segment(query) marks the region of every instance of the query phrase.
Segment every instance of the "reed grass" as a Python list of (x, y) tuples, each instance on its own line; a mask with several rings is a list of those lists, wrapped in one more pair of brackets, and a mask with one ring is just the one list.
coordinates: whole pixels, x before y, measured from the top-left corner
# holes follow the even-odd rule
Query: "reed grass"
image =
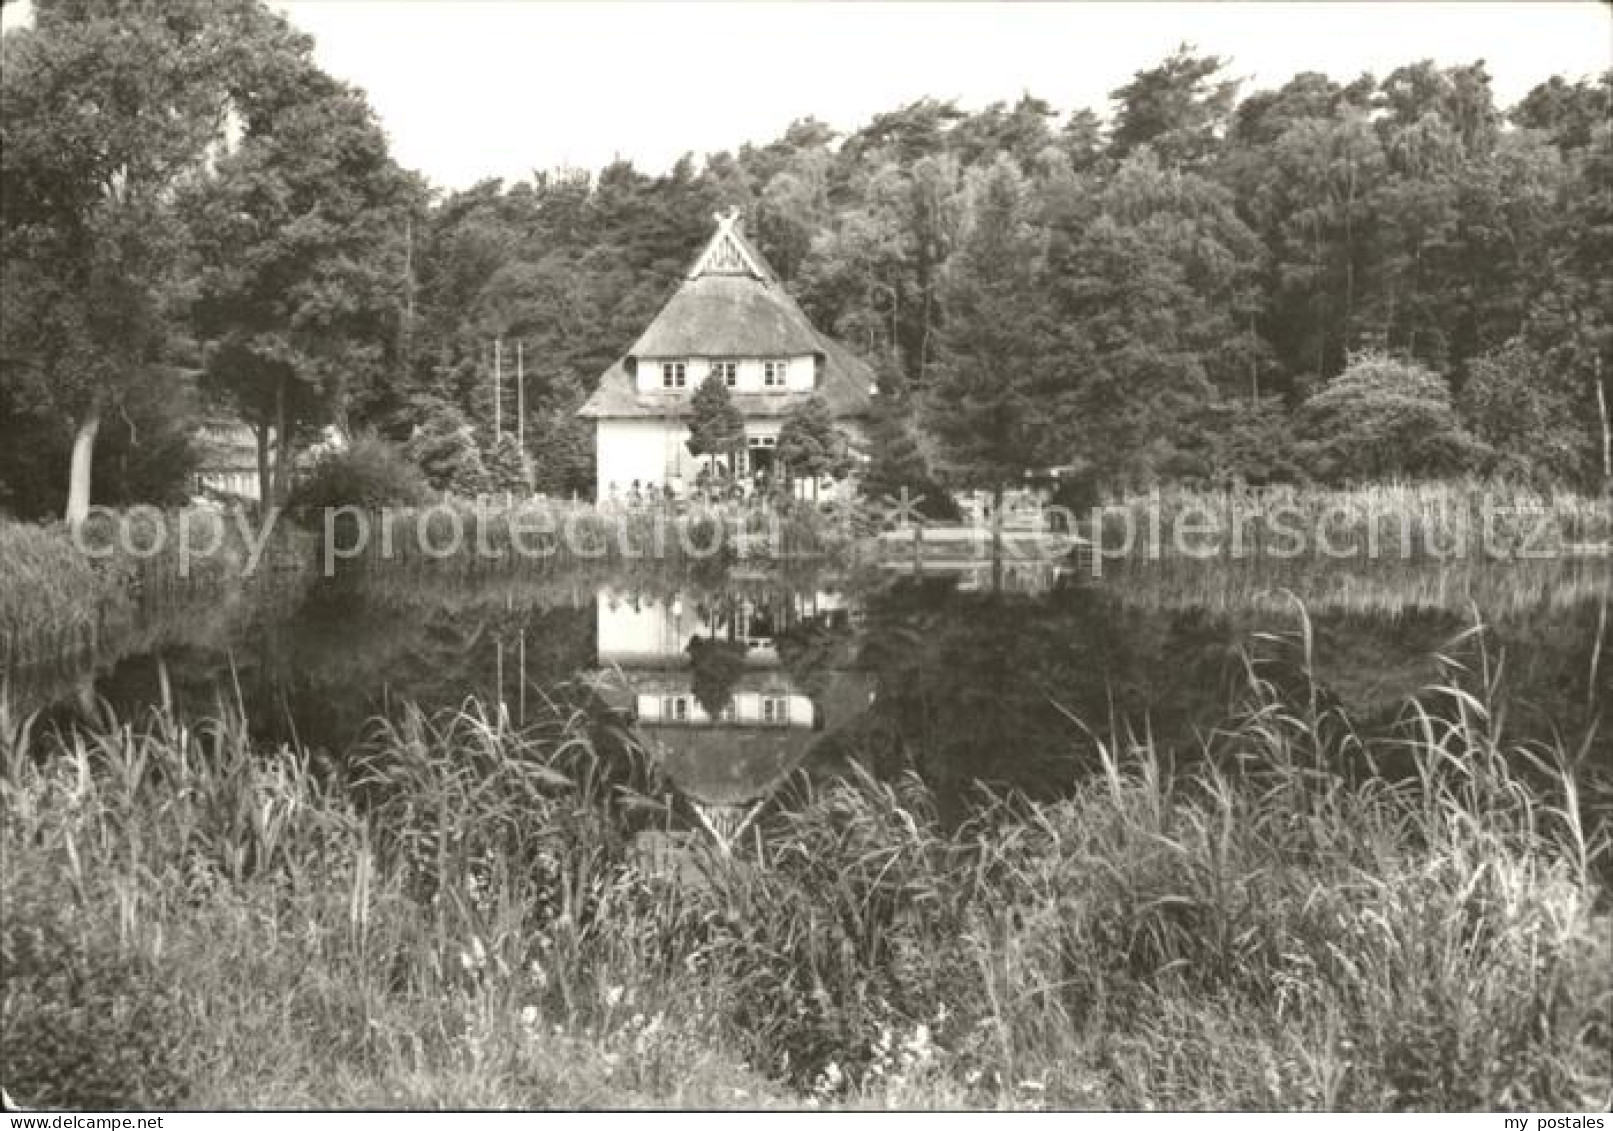
[[(732, 853), (683, 832), (652, 757), (587, 713), (585, 689), (558, 688), (526, 728), (476, 703), (431, 717), (406, 708), (375, 724), (345, 757), (252, 743), (236, 704), (220, 700), (209, 722), (185, 723), (170, 709), (92, 730), (49, 732), (0, 708), (1, 911), (0, 1073), (19, 1102), (49, 1106), (938, 1106), (1600, 1110), (1611, 1096), (1613, 973), (1606, 815), (1585, 804), (1573, 750), (1514, 743), (1495, 708), (1496, 669), (1483, 662), (1405, 706), (1408, 726), (1392, 751), (1369, 744), (1314, 689), (1273, 678), (1267, 649), (1309, 650), (1306, 624), (1291, 638), (1252, 644), (1243, 696), (1192, 769), (1173, 768), (1146, 736), (1101, 748), (1100, 769), (1053, 803), (984, 795), (964, 825), (944, 826), (917, 778), (799, 777)], [(1412, 768), (1397, 778), (1373, 771), (1392, 752)]]
[(1613, 561), (1579, 558), (1532, 562), (1353, 562), (1252, 560), (1237, 562), (1204, 562), (1171, 557), (1160, 561), (1120, 560), (1103, 563), (1099, 576), (1106, 589), (1124, 604), (1151, 609), (1200, 609), (1215, 612), (1287, 612), (1296, 597), (1312, 612), (1336, 611), (1392, 617), (1413, 609), (1442, 609), (1462, 615), (1476, 606), (1495, 624), (1505, 625), (1550, 611), (1592, 607), (1613, 591)]
[[(148, 510), (91, 517), (76, 541), (62, 524), (38, 525), (0, 521), (0, 668), (53, 663), (93, 650), (112, 650), (121, 636), (142, 631), (143, 622), (162, 616), (167, 610), (200, 600), (214, 602), (226, 593), (305, 574), (312, 559), (311, 538), (283, 523), (273, 526), (255, 564), (246, 537), (260, 537), (250, 525), (245, 533), (231, 514)], [(180, 530), (189, 522), (194, 552), (186, 549)], [(217, 523), (217, 543), (206, 524)]]
[(482, 574), (546, 572), (584, 566), (652, 561), (679, 567), (691, 564), (715, 564), (751, 558), (776, 560), (821, 559), (846, 552), (854, 535), (847, 524), (827, 518), (811, 507), (793, 504), (771, 509), (746, 505), (697, 506), (684, 511), (651, 507), (598, 506), (549, 500), (501, 502), (446, 500), (433, 506), (330, 516), (339, 559), (357, 559), (369, 564), (428, 564), (439, 573)]
[(99, 565), (78, 552), (63, 527), (0, 521), (0, 664), (33, 655), (79, 648), (93, 639), (110, 610), (125, 590), (130, 574), (127, 566), (113, 563)]
[[(1203, 489), (1177, 486), (1127, 498), (1107, 508), (1101, 517), (1101, 545), (1114, 551), (1125, 545), (1128, 528), (1132, 535), (1130, 556), (1147, 555), (1156, 539), (1162, 556), (1191, 556), (1202, 547), (1215, 549), (1211, 557), (1287, 557), (1408, 561), (1448, 561), (1606, 556), (1613, 552), (1613, 515), (1607, 499), (1509, 482), (1473, 479), (1408, 483), (1393, 482), (1334, 489), (1288, 485), (1263, 488)], [(1174, 537), (1180, 531), (1190, 551), (1184, 555)], [(1195, 532), (1206, 524), (1216, 533), (1206, 536)], [(1341, 552), (1328, 553), (1324, 540)]]

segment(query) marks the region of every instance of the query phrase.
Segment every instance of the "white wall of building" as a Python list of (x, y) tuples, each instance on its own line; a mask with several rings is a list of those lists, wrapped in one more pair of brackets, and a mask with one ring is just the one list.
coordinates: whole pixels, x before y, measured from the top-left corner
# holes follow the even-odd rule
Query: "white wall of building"
[[(693, 485), (705, 461), (690, 454), (687, 445), (689, 430), (682, 421), (662, 418), (597, 419), (596, 423), (596, 450), (597, 456), (596, 501), (627, 498), (636, 479), (642, 492), (653, 484), (658, 490), (668, 483), (681, 495)], [(746, 420), (747, 451), (752, 439), (775, 438), (782, 427), (782, 418)], [(866, 451), (861, 428), (853, 420), (836, 423), (857, 451)], [(826, 480), (820, 485), (818, 499), (823, 500), (852, 492), (850, 480), (836, 484)], [(804, 498), (812, 498), (811, 485), (805, 481), (797, 482), (797, 494)], [(748, 456), (742, 461), (741, 470), (748, 474), (753, 466)]]
[[(782, 387), (765, 385), (763, 358), (723, 359), (737, 361), (736, 382), (733, 391), (747, 393), (786, 392), (812, 392), (816, 385), (816, 360), (811, 354), (769, 359), (787, 361), (786, 384)], [(637, 364), (636, 387), (640, 393), (671, 392), (663, 387), (662, 363), (670, 361), (683, 361), (686, 366), (684, 395), (691, 395), (708, 376), (712, 359), (701, 355), (684, 358), (640, 358)]]
[[(814, 721), (814, 707), (809, 697), (797, 693), (781, 692), (737, 692), (733, 694), (724, 721), (745, 724), (810, 728)], [(706, 725), (713, 722), (691, 690), (677, 694), (640, 694), (636, 701), (638, 719), (650, 723), (685, 723), (691, 725)]]
[(643, 489), (653, 483), (659, 488), (670, 481), (677, 490), (696, 473), (698, 465), (687, 449), (688, 429), (679, 422), (650, 418), (633, 419), (601, 419), (597, 421), (597, 462), (596, 497), (602, 501), (611, 497), (613, 489), (618, 498), (627, 494), (636, 479)]

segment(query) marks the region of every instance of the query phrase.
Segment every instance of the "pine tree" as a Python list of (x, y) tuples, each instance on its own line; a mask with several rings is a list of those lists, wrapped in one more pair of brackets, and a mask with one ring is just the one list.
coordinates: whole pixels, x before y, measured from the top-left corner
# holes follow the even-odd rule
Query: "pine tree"
[(909, 407), (896, 397), (881, 397), (875, 400), (868, 428), (870, 458), (863, 470), (859, 485), (862, 496), (881, 510), (905, 502), (930, 519), (952, 520), (958, 518), (958, 510), (951, 496), (932, 476), (928, 461), (916, 435)]
[(1041, 380), (1051, 361), (1041, 271), (1043, 256), (1041, 241), (1026, 219), (1025, 189), (1021, 175), (1009, 161), (1001, 158), (975, 187), (968, 226), (960, 247), (949, 264), (946, 286), (948, 318), (942, 334), (936, 377), (926, 397), (925, 421), (941, 444), (943, 455), (962, 484), (991, 490), (999, 519), (1004, 489), (1030, 469), (1042, 465), (1048, 440), (1046, 422), (1051, 418), (1050, 391)]
[(529, 494), (532, 488), (532, 475), (530, 465), (515, 436), (506, 433), (499, 437), (484, 459), (489, 489), (496, 493)]

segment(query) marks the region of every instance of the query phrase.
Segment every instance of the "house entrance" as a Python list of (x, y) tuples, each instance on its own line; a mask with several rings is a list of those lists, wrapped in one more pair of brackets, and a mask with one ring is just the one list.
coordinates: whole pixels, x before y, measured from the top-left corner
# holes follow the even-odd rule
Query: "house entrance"
[(747, 440), (746, 463), (744, 469), (753, 483), (758, 484), (771, 481), (776, 469), (776, 436), (749, 436)]

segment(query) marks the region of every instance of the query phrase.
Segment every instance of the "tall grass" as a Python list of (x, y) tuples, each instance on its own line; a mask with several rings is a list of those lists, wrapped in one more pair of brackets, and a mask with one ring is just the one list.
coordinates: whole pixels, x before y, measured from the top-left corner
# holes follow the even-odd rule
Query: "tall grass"
[(130, 576), (126, 565), (99, 566), (77, 551), (64, 528), (0, 521), (0, 664), (80, 648), (94, 639), (108, 613), (123, 592)]
[[(1123, 546), (1128, 528), (1133, 535), (1132, 557), (1148, 553), (1151, 530), (1158, 529), (1162, 556), (1180, 554), (1173, 535), (1180, 531), (1192, 553), (1214, 546), (1217, 556), (1288, 557), (1324, 557), (1323, 539), (1338, 550), (1327, 556), (1396, 561), (1520, 559), (1613, 553), (1613, 516), (1606, 499), (1500, 481), (1467, 479), (1410, 483), (1383, 483), (1336, 489), (1292, 486), (1209, 490), (1177, 486), (1130, 497), (1105, 509), (1100, 544), (1113, 550)], [(1207, 522), (1216, 533), (1211, 537), (1195, 532)], [(1235, 549), (1231, 531), (1242, 534)]]
[[(249, 522), (245, 533), (232, 515), (209, 511), (146, 511), (93, 516), (75, 540), (63, 524), (44, 526), (0, 521), (0, 667), (49, 663), (87, 650), (108, 648), (118, 634), (136, 630), (143, 619), (198, 598), (212, 600), (245, 584), (253, 553), (245, 538), (260, 536)], [(261, 549), (252, 577), (256, 582), (303, 574), (310, 560), (311, 540), (284, 524), (276, 524)], [(191, 528), (188, 546), (180, 532), (187, 522)]]
[[(232, 703), (194, 726), (166, 711), (92, 732), (45, 733), (0, 710), (0, 847), (4, 848), (0, 1073), (22, 1103), (299, 1106), (785, 1105), (1576, 1109), (1607, 1104), (1613, 1043), (1613, 921), (1601, 879), (1609, 837), (1579, 795), (1572, 751), (1514, 744), (1492, 707), (1493, 671), (1452, 679), (1406, 707), (1407, 728), (1392, 750), (1365, 743), (1310, 684), (1279, 679), (1262, 652), (1251, 656), (1245, 695), (1193, 769), (1174, 769), (1146, 737), (1101, 749), (1101, 770), (1050, 804), (987, 795), (962, 827), (943, 826), (917, 778), (799, 777), (731, 855), (682, 829), (651, 757), (584, 710), (584, 693), (560, 689), (527, 728), (482, 708), (378, 720), (347, 758), (254, 746)], [(1410, 768), (1393, 778), (1374, 770), (1391, 753)], [(1307, 657), (1305, 634), (1281, 645)]]
[(1500, 564), (1472, 561), (1444, 564), (1424, 561), (1336, 562), (1323, 560), (1208, 562), (1174, 558), (1155, 562), (1124, 560), (1102, 563), (1101, 578), (1107, 590), (1124, 604), (1153, 609), (1200, 609), (1216, 612), (1284, 612), (1298, 596), (1309, 610), (1391, 616), (1413, 609), (1442, 609), (1461, 614), (1476, 606), (1498, 625), (1537, 615), (1543, 610), (1570, 610), (1594, 605), (1613, 589), (1613, 562), (1586, 558)]

